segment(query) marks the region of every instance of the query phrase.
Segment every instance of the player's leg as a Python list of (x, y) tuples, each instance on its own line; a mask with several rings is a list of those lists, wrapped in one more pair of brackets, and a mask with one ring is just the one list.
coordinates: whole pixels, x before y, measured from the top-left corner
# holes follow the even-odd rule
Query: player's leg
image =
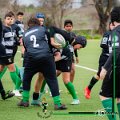
[(14, 63), (7, 65), (8, 69), (9, 69), (11, 78), (15, 85), (15, 90), (13, 90), (13, 93), (15, 93), (15, 96), (21, 96), (20, 92), (19, 94), (19, 89), (21, 84), (21, 80), (17, 74), (16, 71)]
[(9, 91), (6, 93), (3, 87), (3, 85), (0, 79), (0, 93), (3, 100), (10, 98), (14, 96), (14, 92), (13, 94), (11, 91)]
[(86, 98), (86, 99), (90, 99), (91, 95), (90, 96), (91, 92), (92, 89), (99, 80), (99, 78), (102, 66), (104, 65), (108, 58), (108, 56), (101, 54), (99, 60), (99, 65), (97, 74), (91, 78), (89, 85), (85, 87), (87, 88), (84, 89), (84, 94)]
[(70, 72), (63, 72), (62, 75), (63, 80), (65, 85), (67, 89), (71, 95), (73, 99), (73, 102), (70, 104), (76, 105), (74, 104), (79, 104), (80, 102), (78, 99), (74, 86), (70, 80)]
[(95, 77), (94, 75), (90, 81), (89, 85), (85, 87), (87, 88), (84, 89), (84, 94), (86, 98), (86, 99), (90, 99), (91, 95), (90, 97), (91, 91), (94, 86), (98, 81), (99, 79), (99, 77), (96, 73)]
[(75, 63), (72, 63), (72, 65), (70, 75), (70, 80), (73, 84), (75, 73)]
[[(113, 77), (111, 73), (111, 70), (109, 70), (106, 75), (104, 80), (103, 81), (100, 93), (100, 98), (103, 106), (106, 112), (111, 113), (112, 113), (112, 99), (113, 93), (112, 95), (113, 91)], [(113, 116), (109, 114), (107, 114), (107, 116), (109, 119), (110, 120), (117, 120), (117, 118), (115, 117), (117, 117), (115, 113), (114, 116), (115, 119), (113, 119)]]
[[(45, 84), (43, 83), (44, 77), (43, 77), (42, 73), (39, 72), (38, 74), (38, 77), (37, 80), (35, 81), (35, 86), (34, 86), (34, 93), (33, 93), (33, 98), (31, 103), (31, 105), (37, 105), (37, 106), (40, 106), (41, 105), (41, 98), (44, 91), (44, 88), (45, 86), (43, 86)], [(41, 90), (41, 88), (43, 89)], [(41, 93), (40, 91), (42, 91)], [(43, 90), (43, 91), (42, 90)], [(39, 92), (40, 92), (40, 93)]]
[(32, 77), (33, 77), (36, 72), (37, 74), (37, 71), (33, 69), (32, 70), (32, 65), (31, 63), (31, 68), (29, 67), (25, 67), (24, 71), (23, 82), (23, 88), (22, 99), (18, 104), (18, 106), (22, 106), (27, 107), (29, 106), (29, 102), (30, 92), (31, 83)]
[(3, 76), (7, 69), (8, 68), (2, 65), (0, 65), (0, 78), (1, 80)]
[[(47, 58), (43, 61), (44, 63), (44, 67), (41, 67), (42, 71), (42, 72), (47, 83), (50, 89), (53, 99), (55, 107), (55, 108), (53, 109), (58, 110), (66, 109), (66, 106), (62, 104), (61, 103), (59, 91), (58, 81), (57, 80), (56, 73), (56, 69), (54, 60), (52, 56), (50, 56), (49, 59)], [(52, 69), (49, 69), (50, 68)]]

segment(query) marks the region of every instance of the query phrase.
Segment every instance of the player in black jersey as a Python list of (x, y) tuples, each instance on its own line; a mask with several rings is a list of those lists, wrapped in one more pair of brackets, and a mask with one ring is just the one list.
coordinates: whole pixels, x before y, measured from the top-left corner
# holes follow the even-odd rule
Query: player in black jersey
[[(75, 40), (72, 39), (69, 33), (65, 31), (55, 27), (51, 27), (51, 32), (50, 30), (51, 36), (51, 43), (54, 47), (53, 46), (53, 51), (57, 48), (61, 48), (61, 45), (54, 42), (54, 35), (55, 33), (59, 33), (62, 34), (65, 39), (68, 43), (68, 45), (64, 48), (57, 51), (58, 52), (62, 53), (61, 54), (61, 57), (56, 59), (58, 60), (58, 59), (60, 60), (56, 62), (56, 69), (58, 70), (57, 75), (58, 75), (62, 72), (64, 75), (63, 80), (66, 86), (66, 87), (72, 96), (73, 98), (73, 102), (70, 104), (78, 104), (80, 103), (78, 99), (73, 85), (70, 81), (70, 74), (72, 62), (72, 57), (73, 55), (71, 51), (70, 50), (70, 43), (72, 43), (72, 44), (74, 48), (74, 49), (78, 49), (86, 46), (86, 41), (85, 37), (83, 40), (83, 37), (79, 36), (76, 37)], [(40, 96), (41, 98), (41, 95), (44, 89), (44, 85), (43, 84), (42, 88), (43, 90), (39, 92), (41, 92)]]
[[(3, 74), (5, 71), (1, 72), (0, 73), (0, 93), (3, 100), (10, 98), (14, 96), (14, 92), (13, 94), (11, 91), (9, 91), (6, 93), (3, 87), (1, 79), (3, 75)], [(2, 27), (2, 23), (0, 18), (0, 59), (4, 58), (5, 56), (6, 58), (6, 54), (4, 46), (2, 44), (2, 31), (3, 33)]]
[(41, 26), (40, 27), (39, 21), (35, 18), (30, 18), (30, 19), (28, 22), (28, 26), (29, 26), (28, 30), (24, 33), (23, 39), (23, 43), (25, 48), (25, 52), (24, 61), (26, 61), (25, 63), (25, 67), (23, 81), (23, 97), (22, 101), (18, 104), (18, 106), (22, 106), (27, 107), (29, 106), (29, 94), (32, 77), (38, 72), (41, 72), (43, 75), (51, 91), (55, 106), (54, 110), (59, 110), (66, 109), (66, 106), (62, 104), (60, 99), (59, 92), (58, 84), (56, 74), (55, 64), (54, 60), (53, 55), (50, 50), (49, 46), (45, 37), (45, 28)]
[(15, 84), (15, 90), (13, 91), (15, 94), (15, 96), (21, 96), (21, 95), (18, 90), (20, 86), (21, 82), (21, 81), (17, 73), (16, 72), (16, 68), (14, 64), (14, 57), (16, 52), (17, 42), (17, 33), (16, 29), (17, 31), (16, 27), (17, 29), (16, 25), (13, 25), (13, 15), (12, 17), (11, 13), (7, 13), (5, 16), (5, 24), (3, 26), (3, 36), (2, 43), (5, 48), (6, 56), (7, 57), (2, 58), (0, 61), (0, 71), (2, 72), (4, 70), (5, 66), (7, 66), (10, 72), (10, 75), (12, 79), (14, 84)]
[(102, 67), (105, 63), (107, 60), (109, 56), (110, 51), (110, 47), (109, 47), (111, 43), (110, 39), (109, 38), (111, 34), (111, 31), (114, 27), (112, 23), (110, 23), (109, 26), (109, 31), (105, 32), (101, 41), (100, 47), (102, 48), (102, 53), (100, 54), (99, 61), (99, 65), (97, 74), (94, 75), (91, 80), (88, 86), (86, 86), (86, 88), (84, 90), (84, 94), (86, 99), (90, 99), (90, 97), (91, 91), (95, 84), (99, 81), (100, 77), (100, 72), (102, 68)]
[[(22, 12), (18, 12), (17, 15), (17, 20), (15, 22), (16, 26), (17, 24), (21, 30), (21, 34), (25, 33), (24, 32), (24, 28), (25, 30), (23, 21), (24, 15), (24, 13)], [(23, 59), (24, 53), (24, 47), (22, 45), (21, 52), (21, 56)], [(20, 40), (21, 46), (22, 44), (22, 37)]]
[[(110, 38), (111, 40), (111, 44), (112, 50), (106, 62), (102, 68), (101, 72), (100, 73), (100, 79), (104, 80), (103, 81), (103, 82), (100, 93), (100, 98), (103, 105), (107, 113), (112, 113), (114, 114), (107, 114), (109, 120), (118, 120), (117, 115), (113, 113), (114, 112), (116, 112), (116, 109), (114, 107), (117, 105), (119, 115), (119, 120), (120, 118), (120, 7), (114, 7), (111, 13), (111, 21), (115, 28), (112, 30)], [(114, 99), (113, 97), (117, 98), (116, 99), (116, 102), (115, 99), (113, 104), (112, 98)], [(114, 86), (114, 93), (113, 90), (113, 83), (115, 83)], [(112, 105), (114, 104), (115, 106)], [(117, 104), (116, 103), (117, 101)]]
[[(74, 52), (73, 57), (71, 70), (70, 77), (70, 81), (73, 82), (74, 81), (75, 71), (75, 62), (78, 63), (79, 63), (78, 55), (77, 50), (77, 49), (74, 50), (71, 45), (71, 52), (75, 51)], [(70, 20), (65, 20), (64, 23), (64, 29), (68, 32), (70, 33), (71, 37), (75, 38), (76, 36), (76, 34), (72, 32), (73, 26), (73, 22)], [(75, 54), (75, 59), (74, 57)]]
[(20, 28), (22, 33), (24, 33), (24, 26), (23, 19), (24, 13), (22, 12), (18, 12), (17, 15), (17, 21), (16, 19), (15, 24), (17, 24)]

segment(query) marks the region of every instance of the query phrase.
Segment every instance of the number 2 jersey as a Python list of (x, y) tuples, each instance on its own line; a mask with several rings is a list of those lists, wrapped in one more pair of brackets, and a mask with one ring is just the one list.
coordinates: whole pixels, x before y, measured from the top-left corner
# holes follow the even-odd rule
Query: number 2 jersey
[(23, 44), (25, 48), (25, 58), (29, 57), (35, 59), (39, 59), (43, 57), (47, 57), (46, 56), (51, 54), (51, 51), (46, 38), (46, 31), (45, 27), (39, 26), (35, 26), (33, 27), (32, 27), (25, 31), (23, 35)]

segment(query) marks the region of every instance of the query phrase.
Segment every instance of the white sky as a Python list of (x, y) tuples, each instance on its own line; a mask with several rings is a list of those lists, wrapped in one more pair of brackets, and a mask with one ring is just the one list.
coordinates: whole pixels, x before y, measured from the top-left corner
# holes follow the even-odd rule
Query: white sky
[(31, 4), (33, 4), (35, 6), (39, 5), (38, 4), (38, 0), (19, 0), (19, 4), (26, 5), (27, 6)]

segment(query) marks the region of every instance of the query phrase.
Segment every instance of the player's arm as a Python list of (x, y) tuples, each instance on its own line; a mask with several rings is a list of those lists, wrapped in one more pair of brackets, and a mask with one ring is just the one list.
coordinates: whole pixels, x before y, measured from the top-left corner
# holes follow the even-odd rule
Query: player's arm
[(104, 49), (108, 49), (108, 44), (110, 32), (109, 30), (108, 32), (104, 33), (103, 37), (101, 41), (100, 47)]
[(55, 27), (50, 27), (50, 41), (52, 46), (56, 48), (62, 48), (62, 45), (58, 43), (56, 43), (54, 37), (55, 33), (59, 33), (57, 31), (59, 30)]
[(79, 63), (79, 61), (77, 49), (75, 51), (74, 49), (75, 59), (76, 59), (76, 63)]
[(18, 39), (17, 43), (18, 41), (18, 45), (23, 45), (22, 39), (23, 35), (23, 32), (22, 32), (20, 27), (17, 25), (16, 26), (16, 34)]
[(66, 41), (67, 42), (68, 41), (69, 42), (70, 41), (72, 37), (71, 37), (70, 33), (66, 32), (66, 31), (56, 27), (52, 26), (51, 28), (50, 26), (50, 35), (53, 37), (55, 33), (58, 33), (62, 35)]

